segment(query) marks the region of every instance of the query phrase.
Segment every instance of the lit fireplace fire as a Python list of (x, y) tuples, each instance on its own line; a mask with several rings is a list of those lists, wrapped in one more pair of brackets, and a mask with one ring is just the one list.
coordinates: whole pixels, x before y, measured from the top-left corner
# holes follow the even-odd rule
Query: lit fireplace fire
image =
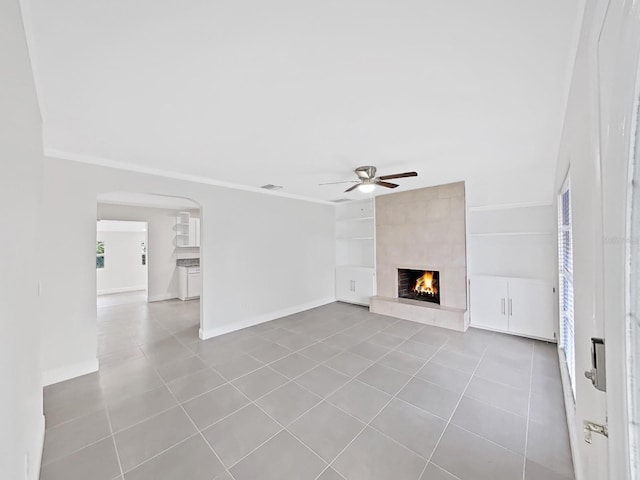
[(413, 291), (419, 294), (425, 294), (434, 296), (438, 294), (438, 286), (436, 281), (434, 281), (434, 272), (425, 272), (421, 277), (417, 279), (414, 287)]
[(435, 270), (420, 269), (420, 270), (398, 268), (398, 298), (403, 298), (440, 304), (440, 272)]

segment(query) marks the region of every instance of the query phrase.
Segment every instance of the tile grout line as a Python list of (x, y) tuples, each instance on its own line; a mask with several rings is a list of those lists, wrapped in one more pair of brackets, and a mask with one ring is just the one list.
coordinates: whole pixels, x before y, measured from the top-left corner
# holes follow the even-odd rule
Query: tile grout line
[[(288, 383), (293, 382), (301, 388), (319, 398), (320, 400), (307, 410), (303, 412), (288, 424), (291, 425), (296, 421), (306, 414), (321, 403), (326, 402), (331, 405), (333, 405), (325, 399), (334, 393), (341, 388), (355, 377), (352, 377), (346, 382), (328, 393), (325, 398), (320, 397), (316, 394), (305, 387), (296, 382), (292, 379), (288, 379), (288, 382), (266, 392), (254, 401), (243, 392), (236, 386), (229, 382), (230, 385), (234, 388), (248, 400), (252, 404), (270, 418), (281, 427), (281, 430), (276, 433), (269, 438), (253, 449), (232, 465), (228, 468), (230, 469), (234, 467), (250, 455), (277, 435), (284, 431), (286, 431), (290, 435), (294, 437), (297, 440), (306, 448), (310, 451), (324, 463), (328, 465), (321, 471), (319, 475), (321, 475), (330, 467), (330, 463), (325, 460), (300, 438), (290, 431), (288, 430), (287, 426), (285, 426), (263, 409), (260, 405), (255, 402), (268, 395), (274, 391)], [(244, 408), (248, 405), (246, 405), (232, 413), (236, 413), (243, 408)], [(358, 437), (362, 430), (354, 437), (353, 441)], [(319, 340), (313, 344), (322, 342)], [(298, 350), (292, 353), (296, 353), (301, 350)], [(309, 371), (317, 367), (312, 367), (314, 368), (307, 370)], [(301, 348), (304, 349), (311, 345)], [(296, 378), (305, 374), (303, 373)], [(365, 423), (357, 419), (361, 423)], [(339, 452), (338, 457), (339, 455), (343, 452)], [(268, 364), (264, 366), (270, 366)], [(286, 375), (285, 378), (289, 378)], [(213, 424), (218, 423), (217, 421)], [(382, 407), (383, 409), (386, 405)], [(366, 426), (362, 429), (366, 428)], [(209, 426), (205, 428), (209, 428)], [(407, 447), (402, 446), (405, 448)], [(393, 322), (396, 323), (398, 322)], [(326, 367), (329, 368), (331, 367)], [(347, 413), (349, 412), (344, 412)]]
[[(444, 429), (443, 430), (436, 443), (422, 472), (418, 478), (420, 479), (424, 474), (436, 451), (445, 433), (449, 427), (451, 421), (457, 410), (475, 374), (483, 360), (489, 347), (490, 346), (486, 346), (479, 360), (466, 385), (460, 396), (456, 405), (448, 419)], [(448, 471), (438, 465), (434, 463), (437, 467), (441, 468), (449, 473)], [(493, 336), (489, 337), (493, 339)]]
[(535, 342), (533, 345), (531, 356), (530, 381), (529, 384), (529, 395), (527, 411), (527, 420), (525, 434), (525, 440), (523, 464), (522, 480), (526, 480), (526, 470), (527, 456), (528, 442), (529, 432), (530, 418), (532, 398), (533, 393), (532, 391), (533, 379), (533, 375), (535, 356)]
[[(401, 391), (414, 379), (418, 372), (417, 372), (412, 376), (410, 377), (408, 381), (403, 384), (395, 395), (391, 396), (390, 400), (382, 406), (372, 418), (364, 426), (354, 437), (334, 458), (328, 465), (314, 480), (318, 480), (322, 475), (325, 471), (332, 467), (334, 463), (349, 447), (354, 441), (362, 435), (362, 434), (384, 409), (395, 399), (397, 394)], [(433, 354), (429, 359), (430, 360), (434, 356), (441, 350), (444, 345), (445, 341)], [(408, 448), (403, 446), (406, 449), (410, 451)]]
[[(201, 437), (215, 456), (228, 475), (234, 480), (235, 478), (212, 447), (208, 441), (189, 414), (187, 412), (184, 407), (179, 401), (175, 395), (168, 386), (158, 371), (155, 365), (152, 364), (151, 366), (161, 380), (163, 384), (173, 397), (184, 414), (189, 420), (197, 432), (186, 439), (182, 439), (185, 441), (197, 435)], [(136, 468), (163, 453), (180, 444), (181, 442), (172, 445), (164, 451), (134, 467), (129, 470), (130, 471)], [(146, 352), (144, 352), (146, 356)]]
[(110, 436), (113, 444), (118, 464), (120, 471), (120, 475), (123, 480), (124, 478), (124, 473), (119, 453), (115, 440), (115, 437), (108, 409), (105, 404), (105, 410), (108, 423), (111, 434)]

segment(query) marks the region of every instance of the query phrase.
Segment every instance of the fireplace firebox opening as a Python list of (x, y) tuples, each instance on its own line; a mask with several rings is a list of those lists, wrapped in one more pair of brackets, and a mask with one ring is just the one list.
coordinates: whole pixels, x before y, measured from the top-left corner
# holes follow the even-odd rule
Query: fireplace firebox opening
[(398, 297), (440, 304), (440, 296), (439, 275), (439, 271), (425, 270), (398, 269)]

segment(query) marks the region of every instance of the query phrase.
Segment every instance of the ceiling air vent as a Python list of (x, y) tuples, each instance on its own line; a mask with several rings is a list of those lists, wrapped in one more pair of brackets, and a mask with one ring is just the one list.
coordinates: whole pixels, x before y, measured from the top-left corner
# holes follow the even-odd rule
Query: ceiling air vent
[(260, 187), (260, 188), (268, 190), (278, 190), (283, 188), (283, 186), (280, 186), (272, 184), (267, 184)]
[(330, 200), (334, 203), (343, 203), (352, 201), (352, 199), (346, 198), (339, 198), (341, 199)]

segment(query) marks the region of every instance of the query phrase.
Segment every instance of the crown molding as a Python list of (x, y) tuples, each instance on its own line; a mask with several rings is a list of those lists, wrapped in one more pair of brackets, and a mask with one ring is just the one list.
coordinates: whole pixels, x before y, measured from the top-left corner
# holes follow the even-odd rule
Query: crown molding
[(216, 186), (262, 194), (315, 203), (336, 206), (333, 202), (300, 195), (285, 193), (287, 192), (265, 190), (261, 188), (217, 180), (212, 178), (143, 166), (133, 163), (117, 161), (105, 158), (90, 155), (73, 153), (52, 148), (44, 147), (44, 155), (47, 157), (99, 166), (121, 170), (157, 176), (190, 182)]

